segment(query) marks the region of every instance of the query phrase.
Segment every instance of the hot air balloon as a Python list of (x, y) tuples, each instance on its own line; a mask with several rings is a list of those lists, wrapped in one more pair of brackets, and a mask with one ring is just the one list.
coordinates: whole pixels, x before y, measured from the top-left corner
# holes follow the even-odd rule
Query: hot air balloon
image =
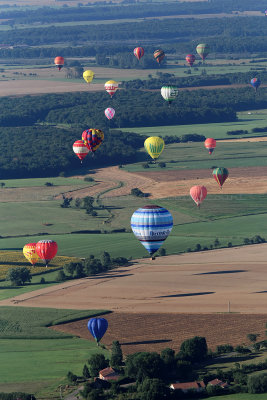
[(56, 242), (52, 240), (41, 240), (37, 242), (36, 247), (36, 251), (39, 257), (44, 261), (45, 261), (46, 267), (51, 260), (52, 259), (56, 256), (58, 248), (58, 246)]
[(89, 150), (90, 151), (93, 153), (96, 151), (101, 144), (104, 139), (104, 133), (99, 129), (86, 129), (82, 134), (82, 138), (83, 142)]
[(186, 61), (190, 67), (192, 67), (196, 59), (194, 55), (192, 54), (188, 54), (185, 59), (186, 59)]
[(210, 49), (209, 45), (205, 44), (199, 44), (196, 48), (196, 50), (199, 56), (200, 56), (203, 61), (204, 62), (210, 51)]
[(134, 54), (138, 60), (142, 59), (140, 58), (143, 57), (144, 53), (144, 49), (142, 47), (138, 47), (134, 49)]
[(117, 82), (113, 80), (110, 80), (105, 83), (105, 89), (110, 95), (112, 97), (118, 88), (118, 84)]
[(252, 81), (250, 82), (252, 86), (255, 90), (256, 92), (257, 90), (261, 84), (261, 82), (259, 78), (256, 77), (250, 80)]
[(265, 10), (265, 16), (267, 16), (267, 10)]
[(163, 98), (167, 101), (168, 101), (169, 105), (170, 105), (173, 100), (177, 97), (178, 93), (178, 88), (174, 86), (163, 86), (161, 89), (161, 94)]
[(55, 65), (57, 66), (59, 71), (60, 71), (64, 64), (64, 58), (59, 56), (55, 58), (54, 61)]
[(99, 342), (104, 335), (108, 327), (108, 321), (104, 318), (91, 318), (88, 322), (87, 327), (89, 328), (88, 329), (97, 342), (97, 346), (99, 343)]
[(204, 143), (205, 147), (209, 152), (209, 154), (213, 154), (212, 153), (214, 150), (216, 146), (216, 140), (212, 138), (207, 138)]
[(144, 143), (145, 150), (146, 150), (153, 160), (157, 159), (163, 150), (165, 145), (164, 141), (161, 137), (153, 136), (148, 138), (147, 138)]
[(220, 168), (215, 168), (212, 173), (214, 178), (221, 188), (222, 190), (222, 187), (229, 174), (227, 169), (222, 167), (218, 167)]
[(196, 185), (198, 186), (193, 186), (190, 190), (190, 195), (191, 197), (197, 205), (199, 208), (200, 206), (200, 205), (206, 197), (207, 195), (207, 190), (205, 186), (204, 186)]
[(173, 226), (173, 219), (171, 213), (166, 209), (162, 207), (155, 205), (149, 205), (138, 209), (134, 212), (131, 218), (131, 227), (134, 234), (141, 243), (144, 246), (151, 256), (160, 248), (163, 243), (167, 238), (171, 231)]
[(39, 257), (36, 251), (36, 243), (27, 243), (23, 248), (23, 253), (26, 258), (32, 265), (36, 264), (36, 263), (39, 259)]
[(83, 140), (78, 140), (74, 142), (73, 146), (73, 150), (74, 152), (81, 161), (81, 164), (83, 160), (89, 152), (89, 151), (88, 147), (84, 144)]
[(165, 55), (164, 51), (161, 49), (157, 49), (159, 50), (155, 50), (154, 53), (154, 57), (159, 64), (160, 64), (163, 59), (164, 59)]
[(104, 112), (105, 114), (105, 115), (109, 120), (113, 118), (115, 114), (115, 110), (112, 108), (107, 108), (107, 110), (106, 108)]
[(89, 70), (87, 70), (83, 72), (83, 77), (86, 82), (89, 83), (93, 80), (94, 76), (95, 75), (93, 71)]

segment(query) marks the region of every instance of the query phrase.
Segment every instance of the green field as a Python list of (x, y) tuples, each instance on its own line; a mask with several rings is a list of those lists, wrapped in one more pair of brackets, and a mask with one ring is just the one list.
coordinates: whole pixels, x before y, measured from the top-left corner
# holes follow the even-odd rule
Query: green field
[[(204, 142), (184, 143), (178, 143), (166, 145), (156, 163), (152, 163), (149, 165), (149, 169), (144, 169), (143, 164), (152, 160), (145, 150), (141, 148), (139, 156), (140, 161), (136, 163), (124, 165), (123, 168), (130, 172), (159, 171), (169, 170), (206, 169), (213, 169), (213, 167), (224, 167), (228, 168), (241, 167), (246, 167), (267, 166), (266, 149), (267, 151), (267, 141), (263, 142), (218, 142), (215, 150), (210, 156), (204, 146)], [(159, 165), (160, 162), (166, 162), (166, 168), (162, 169)], [(229, 174), (231, 175), (231, 170), (229, 170)], [(198, 177), (201, 178), (201, 173)]]
[(186, 134), (191, 134), (195, 133), (203, 135), (207, 138), (210, 137), (217, 139), (232, 139), (246, 137), (266, 136), (267, 134), (251, 133), (247, 135), (239, 135), (231, 136), (226, 134), (227, 131), (240, 130), (246, 130), (250, 131), (254, 128), (260, 128), (267, 127), (267, 110), (255, 110), (248, 114), (248, 112), (242, 112), (238, 113), (238, 120), (235, 122), (200, 124), (185, 125), (165, 126), (134, 128), (121, 128), (122, 131), (129, 132), (133, 132), (148, 136), (156, 136), (161, 135), (164, 139), (164, 136), (177, 136), (179, 137)]
[(221, 396), (209, 397), (209, 400), (249, 400), (266, 400), (266, 393), (262, 394), (254, 394), (242, 393), (238, 393), (240, 394), (236, 394)]
[[(257, 235), (267, 238), (267, 203), (266, 196), (262, 195), (209, 195), (199, 211), (189, 196), (187, 197), (156, 200), (158, 204), (164, 206), (174, 215), (174, 227), (171, 234), (164, 244), (168, 254), (173, 254), (186, 251), (188, 247), (194, 248), (198, 242), (203, 246), (208, 246), (213, 243), (215, 238), (218, 238), (224, 247), (231, 241), (235, 246), (243, 244), (244, 239)], [(118, 226), (127, 228), (127, 233), (77, 234), (64, 234), (45, 236), (45, 238), (51, 238), (57, 241), (59, 248), (59, 255), (86, 257), (92, 254), (98, 257), (106, 250), (113, 257), (121, 256), (125, 257), (140, 258), (148, 255), (145, 250), (130, 231), (130, 218), (134, 210), (145, 203), (156, 203), (149, 200), (136, 200), (132, 196), (124, 198), (114, 198), (110, 200), (105, 200), (105, 206), (113, 207), (114, 217)], [(29, 237), (0, 238), (0, 249), (21, 249), (26, 242), (42, 240), (44, 236), (33, 236)]]
[(51, 385), (51, 392), (47, 398), (53, 398), (51, 394), (54, 393), (55, 389), (64, 378), (69, 370), (78, 375), (81, 375), (83, 366), (92, 353), (101, 352), (108, 358), (108, 352), (98, 347), (88, 333), (88, 341), (67, 335), (47, 328), (49, 326), (61, 322), (67, 322), (76, 319), (87, 318), (104, 313), (100, 311), (86, 311), (64, 310), (32, 308), (14, 307), (0, 307), (0, 352), (1, 356), (0, 375), (0, 387), (3, 391), (20, 390), (24, 390), (25, 386), (30, 388), (29, 392), (42, 390), (47, 391)]

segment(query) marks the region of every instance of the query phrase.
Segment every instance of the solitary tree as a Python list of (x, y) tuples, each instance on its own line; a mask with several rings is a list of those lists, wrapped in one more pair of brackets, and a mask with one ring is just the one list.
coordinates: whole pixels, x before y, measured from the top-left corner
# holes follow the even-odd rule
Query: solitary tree
[(111, 356), (110, 363), (112, 367), (118, 367), (122, 364), (123, 356), (120, 343), (118, 342), (120, 341), (113, 341), (112, 346), (111, 353), (112, 351)]
[(247, 334), (247, 338), (253, 343), (256, 342), (259, 335), (260, 334)]
[(189, 339), (185, 340), (181, 345), (179, 355), (183, 358), (189, 360), (193, 362), (199, 362), (204, 360), (207, 356), (208, 350), (206, 341), (205, 337), (196, 337)]
[(90, 375), (93, 377), (95, 377), (98, 375), (99, 371), (107, 367), (108, 365), (108, 360), (106, 360), (104, 355), (99, 353), (98, 353), (91, 355), (91, 356), (88, 361)]

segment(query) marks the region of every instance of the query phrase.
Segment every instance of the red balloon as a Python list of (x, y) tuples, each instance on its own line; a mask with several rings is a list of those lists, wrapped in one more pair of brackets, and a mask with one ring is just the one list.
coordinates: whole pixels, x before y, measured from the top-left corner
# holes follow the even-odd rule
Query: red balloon
[(187, 62), (190, 66), (191, 67), (192, 67), (196, 59), (194, 55), (193, 54), (189, 54), (186, 56), (186, 60)]
[(200, 205), (206, 197), (207, 195), (207, 190), (205, 186), (201, 186), (199, 185), (197, 186), (193, 186), (190, 190), (190, 195), (191, 197), (197, 205), (199, 207)]
[(89, 151), (89, 150), (85, 144), (84, 144), (83, 140), (78, 140), (74, 142), (73, 146), (73, 150), (74, 152), (81, 161), (85, 158)]
[(209, 152), (209, 154), (213, 154), (212, 153), (216, 146), (216, 140), (212, 138), (207, 138), (204, 143), (204, 144), (206, 148)]
[(56, 256), (58, 248), (58, 246), (56, 242), (52, 240), (41, 240), (37, 242), (36, 247), (36, 252), (40, 258), (41, 259), (45, 261), (47, 268), (48, 263)]

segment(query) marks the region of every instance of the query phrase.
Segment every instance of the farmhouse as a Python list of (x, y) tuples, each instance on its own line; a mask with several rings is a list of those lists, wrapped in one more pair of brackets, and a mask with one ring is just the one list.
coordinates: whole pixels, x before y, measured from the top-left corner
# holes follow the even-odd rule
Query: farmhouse
[(225, 388), (229, 387), (228, 383), (226, 382), (224, 382), (220, 380), (217, 378), (214, 379), (208, 382), (208, 385), (215, 386), (220, 386), (221, 388)]
[(106, 381), (113, 380), (115, 381), (119, 379), (120, 377), (120, 375), (116, 373), (114, 369), (110, 367), (108, 367), (100, 371), (99, 372), (99, 379), (106, 380)]
[(185, 393), (189, 392), (187, 391), (193, 389), (194, 389), (198, 392), (201, 392), (204, 388), (205, 390), (205, 385), (203, 381), (195, 381), (193, 382), (174, 383), (172, 384), (170, 386), (171, 389), (176, 390), (180, 389), (181, 390)]

